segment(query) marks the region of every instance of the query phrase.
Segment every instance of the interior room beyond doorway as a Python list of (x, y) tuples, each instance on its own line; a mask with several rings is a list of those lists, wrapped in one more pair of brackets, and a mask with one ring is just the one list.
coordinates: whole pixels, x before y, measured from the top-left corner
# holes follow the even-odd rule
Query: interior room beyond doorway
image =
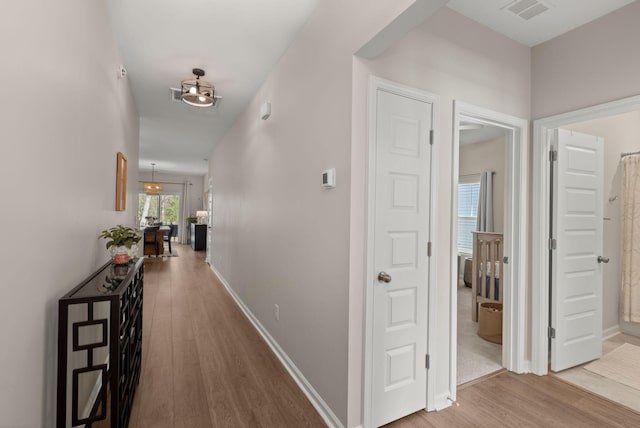
[[(475, 231), (482, 230), (502, 235), (504, 231), (505, 192), (504, 187), (507, 131), (500, 127), (468, 120), (460, 121), (460, 144), (458, 161), (459, 165), (457, 235), (458, 265), (458, 302), (457, 306), (458, 334), (457, 383), (459, 385), (486, 375), (502, 368), (502, 311), (492, 312), (492, 319), (482, 319), (483, 327), (479, 329), (478, 312), (479, 301), (473, 298), (472, 285), (472, 278), (481, 271), (481, 264), (476, 263), (474, 272), (473, 253)], [(497, 290), (495, 298), (502, 306), (499, 289), (500, 273), (497, 269), (493, 287)], [(494, 269), (500, 264), (501, 260), (494, 263)], [(475, 304), (476, 311), (471, 310)]]

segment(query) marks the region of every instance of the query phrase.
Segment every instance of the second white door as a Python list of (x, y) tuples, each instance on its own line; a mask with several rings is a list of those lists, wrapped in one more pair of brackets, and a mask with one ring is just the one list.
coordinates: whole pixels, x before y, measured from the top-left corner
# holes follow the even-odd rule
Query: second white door
[(601, 255), (603, 239), (603, 139), (558, 128), (554, 135), (557, 158), (554, 169), (553, 227), (552, 256), (551, 317), (551, 370), (558, 371), (601, 357), (602, 349), (602, 274)]
[(369, 285), (373, 293), (372, 409), (374, 426), (380, 426), (426, 407), (427, 381), (426, 357), (427, 351), (427, 312), (429, 261), (427, 251), (429, 235), (431, 149), (430, 140), (433, 105), (428, 102), (378, 89), (376, 93), (375, 176), (374, 246), (373, 283)]

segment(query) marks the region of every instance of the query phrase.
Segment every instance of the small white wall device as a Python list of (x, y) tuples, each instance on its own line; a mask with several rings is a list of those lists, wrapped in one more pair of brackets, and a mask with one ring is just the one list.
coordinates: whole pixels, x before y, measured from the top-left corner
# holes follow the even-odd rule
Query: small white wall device
[(336, 173), (335, 168), (331, 168), (326, 170), (322, 172), (322, 187), (327, 188), (335, 188), (336, 186)]
[(268, 101), (261, 106), (260, 112), (260, 116), (262, 120), (266, 120), (270, 117), (271, 113), (271, 105)]

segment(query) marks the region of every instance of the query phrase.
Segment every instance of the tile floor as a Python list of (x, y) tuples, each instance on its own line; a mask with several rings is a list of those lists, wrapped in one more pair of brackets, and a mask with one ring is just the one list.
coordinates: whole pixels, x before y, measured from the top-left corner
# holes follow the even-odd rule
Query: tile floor
[[(640, 412), (640, 391), (592, 372), (584, 369), (585, 364), (554, 374), (566, 381), (581, 387), (594, 393), (626, 406), (632, 409)], [(629, 343), (640, 347), (640, 338), (623, 334), (619, 334), (603, 341), (603, 356), (625, 343)], [(637, 368), (640, 371), (640, 360)]]

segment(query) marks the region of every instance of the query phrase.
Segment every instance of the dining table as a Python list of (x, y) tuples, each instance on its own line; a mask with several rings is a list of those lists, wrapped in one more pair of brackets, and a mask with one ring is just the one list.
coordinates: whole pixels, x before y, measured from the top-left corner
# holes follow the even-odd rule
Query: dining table
[[(167, 225), (162, 225), (155, 231), (146, 231), (146, 228), (143, 229), (143, 233), (145, 234), (143, 255), (147, 255), (157, 255), (156, 256), (164, 254), (164, 237), (171, 233), (171, 227)], [(156, 245), (147, 245), (149, 241), (146, 235), (154, 233), (156, 235), (155, 239), (151, 239), (151, 241), (159, 243)], [(147, 227), (153, 227), (152, 225)]]

